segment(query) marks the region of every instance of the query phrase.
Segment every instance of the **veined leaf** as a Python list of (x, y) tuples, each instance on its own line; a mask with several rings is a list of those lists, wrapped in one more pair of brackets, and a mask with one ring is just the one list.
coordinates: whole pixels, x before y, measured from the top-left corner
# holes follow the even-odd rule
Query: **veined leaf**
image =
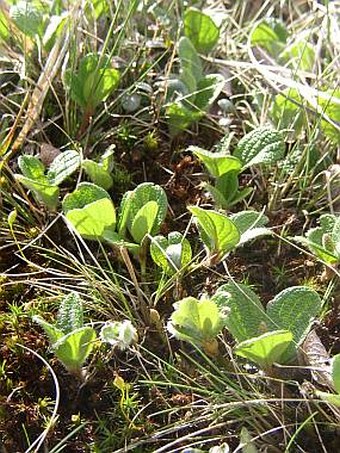
[(201, 160), (211, 175), (216, 178), (221, 176), (233, 170), (239, 172), (241, 171), (242, 165), (241, 161), (237, 158), (233, 156), (227, 155), (224, 153), (216, 153), (205, 150), (196, 146), (191, 146), (187, 149), (190, 151), (197, 157)]
[(80, 209), (91, 203), (105, 198), (111, 200), (109, 194), (102, 188), (94, 184), (84, 182), (79, 184), (75, 191), (65, 196), (63, 201), (62, 206), (64, 213), (74, 209)]
[(181, 71), (180, 74), (180, 78), (183, 82), (188, 88), (190, 93), (196, 92), (197, 84), (203, 77), (203, 70), (201, 61), (199, 57), (195, 48), (190, 40), (186, 37), (181, 37), (178, 44), (178, 53), (180, 60)]
[(113, 184), (113, 180), (111, 175), (109, 171), (103, 168), (103, 165), (89, 159), (87, 159), (82, 162), (82, 167), (85, 171), (85, 172), (93, 183), (101, 187), (106, 190), (110, 189)]
[(58, 340), (64, 336), (64, 332), (56, 327), (56, 326), (44, 320), (42, 317), (38, 316), (33, 316), (33, 321), (40, 325), (43, 329), (48, 337), (50, 342), (52, 345), (58, 341)]
[(83, 327), (83, 309), (82, 302), (78, 293), (73, 292), (63, 298), (59, 309), (55, 326), (64, 333), (64, 335), (69, 333), (79, 328)]
[(284, 158), (285, 148), (281, 133), (268, 127), (260, 127), (245, 135), (239, 142), (233, 154), (243, 162), (244, 169), (256, 164), (263, 164), (270, 165)]
[(157, 265), (161, 267), (166, 274), (172, 275), (180, 270), (191, 261), (192, 255), (191, 247), (189, 242), (180, 232), (170, 232), (167, 239), (163, 236), (155, 236), (152, 240), (150, 246), (150, 253), (153, 260)]
[(18, 158), (18, 165), (22, 173), (26, 178), (34, 180), (45, 179), (45, 167), (41, 161), (36, 157), (29, 155), (23, 155)]
[(213, 103), (217, 98), (221, 92), (225, 84), (225, 80), (223, 76), (219, 74), (210, 74), (206, 76), (197, 82), (197, 89), (195, 99), (195, 108), (201, 111), (206, 112)]
[(200, 300), (200, 301), (192, 297), (188, 297), (174, 304), (175, 311), (174, 311), (168, 324), (168, 330), (179, 339), (194, 343), (200, 346), (209, 340), (214, 339), (224, 326), (225, 319), (221, 315), (216, 304), (212, 301), (207, 299)]
[(143, 240), (146, 235), (151, 233), (152, 230), (156, 221), (159, 209), (159, 204), (155, 201), (149, 201), (141, 208), (139, 210), (133, 220), (130, 228), (131, 234), (136, 243), (140, 244)]
[[(119, 235), (124, 236), (126, 228), (128, 228), (132, 235), (132, 226), (135, 221), (135, 219), (139, 212), (145, 205), (151, 201), (157, 203), (158, 208), (151, 230), (147, 232), (152, 235), (154, 235), (158, 233), (162, 223), (166, 217), (168, 204), (166, 195), (164, 191), (160, 186), (147, 182), (139, 185), (132, 191), (130, 191), (125, 194), (121, 203), (118, 230)], [(152, 213), (154, 210), (153, 203), (147, 206), (150, 206)], [(134, 225), (134, 232), (136, 233), (137, 224)], [(147, 212), (143, 211), (143, 216)]]
[(116, 213), (112, 201), (106, 198), (101, 199), (88, 204), (82, 208), (69, 210), (66, 214), (67, 219), (81, 236), (88, 239), (97, 240), (104, 239), (109, 231), (114, 231), (116, 223)]
[(251, 290), (248, 286), (234, 282), (229, 283), (221, 286), (212, 298), (216, 303), (220, 310), (227, 310), (226, 321), (226, 326), (235, 339), (239, 342), (258, 336), (262, 325), (266, 319), (266, 315), (260, 300), (254, 291)]
[(82, 327), (64, 336), (57, 341), (57, 343), (53, 344), (53, 349), (55, 354), (69, 372), (78, 374), (81, 368), (93, 349), (95, 338), (96, 340), (96, 331), (91, 327)]
[(257, 227), (262, 227), (266, 225), (269, 221), (268, 217), (263, 214), (263, 213), (251, 210), (241, 211), (231, 216), (231, 219), (238, 229), (241, 234), (245, 233), (248, 230)]
[(318, 294), (313, 290), (307, 287), (299, 286), (294, 286), (286, 289), (280, 292), (273, 300), (268, 303), (266, 311), (271, 323), (272, 329), (284, 329), (292, 332), (295, 345), (287, 350), (286, 360), (289, 360), (294, 355), (296, 347), (302, 342), (307, 334), (313, 319), (319, 314), (321, 307), (321, 300)]
[(240, 356), (250, 360), (257, 364), (264, 369), (268, 369), (276, 362), (280, 363), (282, 356), (292, 342), (293, 336), (291, 332), (286, 330), (278, 330), (269, 332), (268, 332), (260, 336), (246, 340), (238, 344), (235, 348), (235, 353)]
[(226, 216), (215, 211), (209, 210), (205, 210), (196, 206), (191, 206), (187, 209), (196, 217), (201, 238), (207, 248), (212, 256), (215, 255), (220, 259), (226, 254), (235, 248), (240, 239), (240, 234), (237, 228), (231, 220)]
[(217, 43), (219, 38), (219, 29), (211, 17), (208, 15), (195, 8), (188, 8), (184, 15), (184, 33), (186, 37), (190, 39), (193, 44), (198, 52), (203, 53), (209, 53)]
[(73, 150), (69, 150), (59, 154), (53, 161), (47, 173), (47, 177), (52, 185), (57, 185), (61, 184), (64, 180), (77, 170), (80, 165), (80, 156), (78, 152)]

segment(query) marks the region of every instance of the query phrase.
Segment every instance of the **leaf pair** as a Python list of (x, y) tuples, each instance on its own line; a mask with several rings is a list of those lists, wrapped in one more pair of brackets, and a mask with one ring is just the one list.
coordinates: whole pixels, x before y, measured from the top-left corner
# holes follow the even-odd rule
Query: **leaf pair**
[(332, 265), (340, 263), (340, 216), (329, 214), (325, 214), (320, 216), (319, 222), (320, 226), (309, 230), (306, 234), (306, 237), (297, 236), (293, 239), (308, 247), (310, 251), (327, 264)]
[(47, 172), (42, 162), (36, 157), (28, 155), (19, 156), (18, 164), (22, 174), (16, 174), (15, 178), (33, 192), (38, 201), (43, 203), (51, 210), (55, 210), (58, 204), (59, 192), (58, 186), (68, 177), (77, 170), (80, 164), (80, 156), (78, 152), (72, 150), (68, 150), (60, 154), (54, 159)]
[(66, 82), (68, 83), (72, 99), (84, 109), (92, 114), (98, 105), (106, 99), (119, 84), (120, 76), (119, 72), (111, 66), (109, 56), (90, 53), (83, 57), (79, 64), (79, 68), (77, 72), (69, 71), (66, 76)]
[(153, 237), (150, 246), (150, 253), (155, 264), (162, 268), (163, 272), (168, 275), (171, 276), (177, 273), (187, 265), (190, 263), (192, 256), (192, 250), (189, 242), (180, 232), (170, 232), (167, 238), (161, 235)]
[[(63, 209), (67, 219), (78, 233), (84, 238), (104, 241), (113, 245), (124, 246), (137, 251), (147, 235), (153, 235), (157, 234), (166, 215), (167, 209), (167, 199), (164, 190), (159, 186), (149, 183), (140, 184), (134, 191), (130, 191), (125, 194), (121, 203), (118, 223), (114, 205), (108, 193), (102, 188), (91, 183), (81, 183), (75, 191), (64, 198)], [(129, 242), (131, 237), (134, 242)]]
[(193, 214), (196, 219), (201, 239), (207, 249), (210, 260), (215, 263), (221, 261), (227, 254), (238, 246), (243, 244), (248, 241), (264, 235), (270, 234), (270, 230), (263, 227), (268, 221), (267, 217), (260, 213), (253, 211), (243, 211), (238, 213), (230, 218), (225, 215), (213, 210), (206, 210), (196, 206), (191, 206), (187, 208)]
[(220, 287), (213, 298), (220, 309), (227, 309), (228, 313), (225, 325), (239, 344), (234, 348), (237, 355), (250, 359), (266, 370), (275, 362), (284, 363), (295, 358), (297, 348), (306, 337), (312, 321), (321, 309), (321, 299), (314, 290), (301, 286), (291, 287), (284, 290), (268, 303), (265, 311), (257, 295), (245, 285), (232, 282)]
[(215, 46), (219, 38), (219, 29), (210, 16), (194, 8), (190, 8), (185, 12), (184, 21), (184, 30), (185, 36), (181, 37), (178, 44), (178, 54), (180, 62), (180, 73), (178, 78), (170, 79), (169, 86), (168, 96), (175, 94), (175, 101), (169, 104), (166, 110), (171, 134), (175, 135), (188, 127), (195, 121), (201, 119), (204, 114), (217, 97), (223, 88), (224, 84), (224, 79), (221, 75), (217, 74), (204, 75), (202, 62), (197, 52), (202, 52), (207, 53)]
[(95, 330), (89, 326), (84, 326), (83, 321), (83, 309), (81, 299), (77, 293), (72, 293), (63, 299), (57, 317), (56, 324), (49, 323), (39, 316), (32, 318), (43, 328), (49, 339), (52, 349), (56, 356), (63, 364), (68, 371), (76, 376), (81, 377), (82, 366), (92, 351), (97, 336)]
[(226, 320), (219, 310), (217, 305), (213, 300), (205, 299), (199, 300), (193, 297), (187, 297), (175, 303), (174, 306), (175, 310), (171, 316), (167, 326), (170, 333), (180, 340), (187, 341), (205, 349), (209, 353), (213, 355), (217, 353), (217, 347), (216, 336), (222, 330), (225, 325)]
[(239, 186), (238, 175), (245, 169), (256, 164), (271, 165), (283, 158), (285, 149), (281, 133), (270, 128), (259, 128), (245, 135), (239, 142), (232, 156), (224, 151), (220, 152), (211, 152), (192, 145), (188, 150), (201, 160), (215, 181), (215, 185), (206, 184), (205, 187), (214, 199), (216, 205), (220, 208), (226, 209), (242, 200), (252, 192), (252, 188), (245, 188), (239, 191)]

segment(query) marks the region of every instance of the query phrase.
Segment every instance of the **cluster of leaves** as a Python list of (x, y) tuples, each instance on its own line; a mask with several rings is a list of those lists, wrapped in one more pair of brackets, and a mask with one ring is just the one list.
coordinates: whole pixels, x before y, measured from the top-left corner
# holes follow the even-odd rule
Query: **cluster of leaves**
[(205, 187), (212, 196), (216, 205), (218, 208), (227, 209), (240, 201), (250, 194), (253, 189), (249, 187), (239, 190), (239, 184), (238, 177), (241, 172), (253, 165), (272, 165), (283, 158), (285, 153), (285, 148), (281, 133), (268, 127), (258, 128), (244, 136), (238, 143), (233, 155), (228, 154), (227, 150), (223, 149), (218, 152), (210, 152), (195, 146), (189, 147), (189, 150), (202, 161), (209, 173), (214, 179), (214, 185), (206, 184)]
[(51, 210), (56, 210), (59, 200), (59, 185), (77, 170), (80, 164), (80, 157), (78, 152), (71, 150), (59, 154), (53, 161), (47, 172), (43, 163), (36, 157), (28, 155), (19, 156), (18, 164), (22, 174), (16, 174), (15, 178), (33, 192), (38, 201), (43, 203)]
[(176, 135), (180, 132), (186, 129), (194, 122), (200, 120), (220, 93), (224, 85), (224, 78), (218, 74), (213, 74), (205, 75), (201, 58), (199, 57), (199, 53), (208, 53), (214, 48), (218, 41), (219, 37), (219, 29), (212, 19), (206, 14), (194, 8), (188, 8), (185, 13), (184, 18), (184, 36), (181, 37), (178, 43), (178, 54), (180, 65), (180, 71), (179, 76), (171, 78), (167, 81), (167, 93), (169, 101), (175, 99), (167, 104), (166, 113), (171, 134)]
[(295, 359), (297, 350), (308, 333), (311, 323), (318, 314), (321, 308), (321, 300), (316, 292), (306, 287), (291, 287), (278, 294), (264, 309), (258, 297), (248, 286), (231, 282), (220, 287), (210, 299), (198, 300), (192, 297), (188, 297), (174, 304), (175, 310), (168, 324), (168, 330), (178, 339), (190, 342), (204, 349), (209, 355), (218, 355), (217, 335), (226, 327), (238, 343), (234, 350), (236, 354), (249, 360), (266, 370), (270, 370), (274, 363), (286, 363)]
[(255, 211), (241, 211), (235, 214), (230, 217), (217, 211), (204, 209), (197, 206), (190, 206), (188, 208), (195, 218), (197, 223), (201, 239), (205, 246), (207, 251), (207, 257), (211, 263), (217, 263), (223, 260), (229, 252), (249, 241), (261, 236), (271, 234), (270, 230), (264, 227), (268, 220), (266, 216)]
[[(275, 123), (282, 128), (293, 127), (297, 135), (308, 123), (306, 111), (300, 106), (304, 106), (307, 100), (308, 107), (318, 112), (321, 116), (320, 125), (323, 132), (326, 136), (336, 144), (339, 144), (339, 131), (338, 126), (340, 119), (340, 90), (331, 88), (323, 91), (318, 90), (318, 95), (312, 95), (306, 99), (302, 88), (294, 88), (290, 87), (275, 96), (271, 111), (272, 117)], [(316, 48), (312, 40), (312, 33), (308, 35), (303, 35), (297, 40), (295, 35), (290, 36), (284, 24), (278, 20), (274, 19), (264, 19), (255, 26), (250, 37), (250, 42), (252, 46), (262, 48), (274, 59), (280, 64), (288, 66), (292, 69), (292, 77), (294, 77), (294, 73), (299, 70), (308, 73), (312, 73), (315, 64), (317, 60)]]
[(281, 292), (271, 301), (267, 305), (265, 311), (256, 293), (246, 285), (231, 282), (220, 287), (216, 293), (214, 300), (220, 308), (227, 309), (228, 313), (226, 320), (226, 326), (238, 343), (235, 349), (235, 353), (256, 363), (262, 368), (270, 369), (275, 362), (285, 363), (295, 359), (298, 346), (302, 343), (310, 328), (311, 323), (318, 314), (321, 308), (321, 301), (319, 295), (313, 290), (307, 287), (299, 286), (287, 288)]
[[(82, 367), (93, 350), (98, 339), (95, 329), (89, 325), (84, 325), (83, 304), (81, 299), (78, 293), (71, 293), (63, 298), (54, 324), (48, 322), (40, 316), (34, 316), (33, 320), (39, 324), (44, 330), (49, 339), (52, 351), (70, 373), (80, 378), (84, 378), (84, 371)], [(123, 350), (127, 348), (137, 340), (137, 332), (128, 319), (122, 322), (107, 322), (101, 329), (99, 337), (104, 342)]]
[(305, 237), (297, 236), (294, 239), (307, 246), (309, 250), (325, 263), (329, 265), (336, 265), (340, 263), (340, 217), (332, 214), (325, 214), (320, 216), (319, 220), (320, 226), (311, 229), (306, 233)]

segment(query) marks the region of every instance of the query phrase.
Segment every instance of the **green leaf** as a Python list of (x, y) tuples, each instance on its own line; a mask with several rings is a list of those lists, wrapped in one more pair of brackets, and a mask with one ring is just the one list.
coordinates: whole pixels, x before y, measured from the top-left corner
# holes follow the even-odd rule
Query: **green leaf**
[(261, 227), (267, 224), (269, 220), (267, 216), (260, 212), (249, 210), (245, 211), (241, 211), (235, 214), (230, 217), (233, 222), (237, 227), (240, 233), (243, 234), (248, 230), (257, 227)]
[(117, 88), (120, 80), (120, 75), (117, 69), (110, 68), (100, 69), (97, 80), (95, 80), (91, 86), (85, 85), (84, 88), (84, 95), (85, 97), (87, 92), (93, 98), (93, 102), (96, 106), (101, 102), (105, 101), (110, 94)]
[(105, 240), (105, 237), (115, 230), (116, 222), (116, 212), (113, 204), (107, 192), (102, 188), (90, 183), (81, 183), (74, 192), (65, 196), (62, 205), (64, 214), (75, 230), (84, 238), (96, 240)]
[(131, 234), (135, 242), (141, 244), (141, 243), (146, 235), (151, 233), (153, 229), (157, 216), (159, 208), (157, 201), (148, 201), (144, 206), (139, 209), (132, 222), (131, 229), (130, 227)]
[(12, 19), (21, 32), (33, 39), (38, 35), (41, 39), (44, 29), (44, 7), (42, 2), (20, 0), (15, 4), (11, 6), (9, 14)]
[(173, 102), (167, 106), (166, 111), (166, 115), (168, 119), (170, 134), (173, 137), (177, 135), (181, 132), (187, 130), (192, 123), (200, 120), (202, 118), (204, 113), (198, 110), (193, 110), (186, 107), (180, 102)]
[(49, 182), (46, 177), (35, 180), (24, 177), (26, 176), (16, 174), (15, 179), (22, 183), (24, 186), (33, 191), (34, 194), (38, 201), (46, 205), (49, 210), (55, 210), (57, 206), (58, 202), (59, 192), (59, 188), (56, 186), (51, 186)]
[(70, 210), (66, 213), (66, 217), (76, 231), (84, 238), (94, 240), (104, 240), (110, 231), (114, 231), (116, 223), (116, 215), (113, 203), (108, 198), (103, 198), (94, 202), (90, 203), (83, 208)]
[(259, 451), (256, 446), (249, 432), (245, 426), (241, 428), (240, 438), (240, 442), (242, 445), (242, 453), (259, 453)]
[(150, 246), (150, 253), (153, 260), (167, 275), (172, 275), (179, 271), (183, 267), (190, 263), (192, 256), (192, 250), (189, 242), (180, 232), (170, 232), (167, 239), (163, 236), (155, 236), (152, 240)]
[(83, 309), (82, 302), (78, 293), (73, 292), (68, 295), (62, 300), (61, 305), (58, 312), (56, 324), (57, 329), (63, 332), (64, 335), (69, 333), (79, 328), (83, 327)]
[(93, 349), (94, 343), (96, 339), (96, 331), (91, 327), (82, 327), (64, 336), (53, 345), (54, 352), (57, 357), (69, 372), (77, 374), (80, 372), (81, 368)]
[(239, 142), (233, 154), (242, 161), (245, 169), (256, 164), (263, 164), (270, 165), (284, 158), (285, 152), (285, 145), (283, 141), (281, 133), (268, 127), (260, 127), (245, 135)]
[(64, 213), (66, 213), (70, 210), (76, 209), (80, 209), (91, 203), (99, 200), (105, 198), (111, 200), (109, 194), (102, 188), (94, 184), (84, 182), (79, 184), (75, 191), (71, 193), (66, 195), (63, 201), (62, 206)]
[(228, 202), (221, 191), (220, 191), (215, 187), (209, 184), (204, 184), (204, 189), (210, 194), (214, 201), (216, 209), (228, 209), (229, 205)]
[(274, 57), (278, 55), (280, 51), (284, 49), (285, 44), (287, 36), (287, 31), (282, 23), (274, 20), (270, 20), (266, 19), (259, 23), (253, 31), (251, 35), (251, 46), (259, 46), (263, 48), (268, 51), (270, 55)]
[(332, 231), (331, 238), (333, 242), (334, 246), (334, 251), (340, 262), (340, 217), (338, 217), (335, 223)]
[(332, 404), (338, 407), (340, 407), (340, 395), (335, 395), (327, 392), (317, 391), (316, 390), (316, 395), (322, 399), (326, 401), (330, 404)]
[[(125, 194), (121, 203), (119, 224), (118, 227), (118, 233), (122, 236), (124, 236), (127, 227), (132, 235), (132, 226), (138, 213), (149, 201), (156, 202), (158, 209), (151, 230), (149, 232), (152, 236), (158, 233), (167, 213), (168, 204), (166, 195), (164, 190), (158, 185), (146, 182), (139, 185), (132, 191), (128, 192)], [(150, 208), (155, 205), (149, 204)], [(134, 228), (138, 228), (136, 224)], [(144, 210), (144, 215), (146, 214)]]
[(186, 37), (181, 37), (178, 44), (178, 54), (179, 56), (181, 69), (180, 74), (180, 80), (187, 86), (190, 93), (196, 91), (197, 84), (203, 77), (203, 70), (201, 61), (199, 57), (195, 48), (190, 40)]
[(305, 40), (301, 40), (295, 41), (290, 45), (291, 46), (286, 47), (280, 55), (280, 59), (287, 63), (295, 69), (306, 71), (312, 71), (315, 63), (315, 50), (313, 45)]
[(9, 38), (10, 34), (9, 31), (10, 29), (8, 21), (6, 14), (5, 15), (3, 11), (0, 7), (0, 38), (5, 41)]
[(59, 154), (53, 161), (47, 173), (47, 177), (51, 184), (56, 186), (60, 184), (68, 177), (76, 171), (80, 165), (80, 157), (79, 153), (73, 150), (69, 150)]
[(275, 96), (273, 102), (271, 110), (271, 117), (274, 121), (277, 127), (284, 129), (290, 129), (294, 130), (295, 134), (298, 135), (305, 124), (307, 120), (304, 107), (304, 100), (299, 91), (293, 88), (287, 88)]
[(241, 211), (231, 216), (231, 219), (237, 227), (241, 234), (239, 245), (241, 245), (251, 240), (253, 240), (259, 237), (272, 234), (271, 230), (263, 227), (268, 222), (268, 218), (264, 214), (254, 211)]
[(168, 324), (168, 330), (180, 340), (188, 341), (196, 344), (200, 346), (206, 342), (215, 338), (217, 334), (221, 331), (224, 325), (224, 319), (221, 315), (215, 302), (207, 299), (200, 300), (200, 301), (192, 297), (188, 297), (174, 304), (175, 311), (174, 311)]
[(328, 264), (336, 264), (339, 260), (335, 253), (335, 249), (331, 250), (325, 248), (324, 243), (324, 237), (330, 233), (321, 227), (317, 227), (309, 230), (306, 234), (306, 238), (301, 238), (297, 237), (297, 239), (308, 247), (315, 255)]
[(58, 341), (58, 340), (64, 336), (64, 332), (56, 327), (56, 326), (49, 323), (39, 316), (33, 316), (33, 321), (40, 325), (43, 329), (48, 337), (51, 344), (52, 345)]
[(196, 108), (202, 111), (207, 111), (220, 94), (225, 84), (225, 80), (223, 76), (218, 74), (211, 74), (206, 76), (202, 79), (197, 82), (197, 89), (194, 103)]
[(246, 340), (238, 344), (235, 349), (235, 353), (240, 356), (252, 361), (264, 369), (270, 369), (275, 362), (280, 363), (282, 356), (292, 342), (293, 336), (291, 332), (286, 330), (279, 330), (268, 332), (260, 336)]
[(114, 157), (115, 145), (111, 145), (104, 153), (101, 157), (100, 162), (101, 165), (103, 169), (109, 173), (111, 173), (113, 171), (114, 165)]
[(22, 173), (26, 178), (34, 180), (45, 180), (45, 167), (41, 161), (36, 157), (28, 155), (23, 155), (18, 158), (18, 165)]
[(326, 92), (326, 94), (330, 95), (332, 99), (328, 100), (320, 97), (318, 100), (318, 104), (322, 107), (324, 113), (328, 116), (331, 121), (335, 123), (339, 127), (336, 127), (325, 119), (321, 119), (321, 127), (324, 133), (333, 143), (338, 144), (340, 143), (340, 134), (339, 130), (340, 118), (340, 88), (330, 91)]
[(88, 159), (87, 159), (82, 162), (82, 167), (87, 175), (91, 180), (95, 184), (101, 187), (106, 190), (110, 189), (113, 184), (113, 180), (111, 174), (108, 170), (104, 169), (103, 165)]
[(340, 394), (340, 354), (336, 354), (332, 359), (332, 379), (334, 387), (337, 393)]
[(293, 339), (295, 346), (286, 351), (287, 353), (286, 360), (288, 361), (294, 355), (296, 346), (302, 342), (307, 334), (313, 319), (319, 314), (321, 307), (321, 300), (318, 294), (313, 290), (307, 287), (299, 286), (293, 286), (282, 291), (277, 295), (267, 305), (267, 314), (271, 322), (272, 328), (289, 330), (293, 335)]
[(228, 172), (233, 171), (240, 172), (242, 167), (241, 161), (236, 157), (228, 155), (224, 153), (216, 153), (205, 150), (196, 146), (189, 146), (188, 151), (192, 152), (196, 157), (201, 160), (209, 172), (213, 177), (219, 177)]
[(219, 29), (210, 16), (194, 8), (188, 8), (184, 15), (184, 33), (187, 38), (189, 38), (199, 53), (209, 53), (214, 47), (217, 43), (219, 38)]
[(83, 57), (80, 63), (78, 73), (74, 74), (69, 72), (67, 78), (70, 88), (70, 92), (72, 99), (84, 108), (94, 110), (99, 103), (105, 101), (112, 91), (117, 88), (121, 76), (117, 70), (110, 67), (110, 61), (108, 56), (91, 53)]
[(237, 228), (231, 220), (226, 216), (215, 211), (207, 210), (194, 206), (191, 206), (187, 209), (196, 217), (201, 238), (211, 255), (216, 255), (218, 259), (222, 259), (224, 255), (234, 249), (237, 245), (240, 239), (240, 234)]
[(226, 321), (225, 325), (235, 339), (239, 342), (258, 336), (261, 331), (261, 327), (266, 320), (266, 315), (260, 300), (256, 294), (248, 286), (234, 282), (229, 283), (221, 286), (217, 291), (213, 298), (220, 310), (224, 310), (227, 311)]

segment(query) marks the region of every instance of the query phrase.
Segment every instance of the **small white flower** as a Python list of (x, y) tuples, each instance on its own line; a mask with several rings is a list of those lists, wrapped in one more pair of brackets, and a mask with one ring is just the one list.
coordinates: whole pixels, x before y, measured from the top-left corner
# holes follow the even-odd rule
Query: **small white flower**
[(132, 324), (130, 320), (125, 320), (121, 322), (113, 321), (115, 322), (107, 322), (102, 328), (100, 332), (100, 337), (102, 341), (110, 344), (115, 347), (117, 347), (121, 350), (127, 349), (130, 345), (136, 341), (138, 337), (136, 328)]

